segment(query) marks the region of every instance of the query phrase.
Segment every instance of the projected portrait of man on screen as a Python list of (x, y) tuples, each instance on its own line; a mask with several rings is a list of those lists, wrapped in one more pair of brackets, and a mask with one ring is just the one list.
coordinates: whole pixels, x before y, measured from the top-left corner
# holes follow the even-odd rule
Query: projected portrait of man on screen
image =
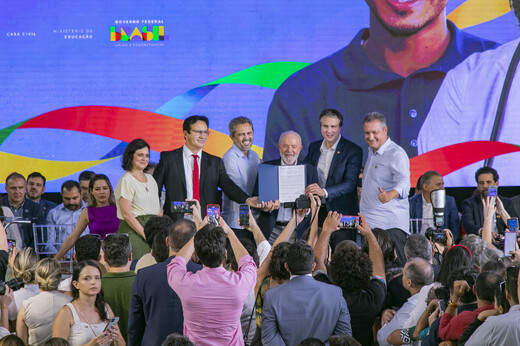
[(396, 143), (402, 146), (410, 157), (417, 155), (417, 135), (435, 96), (447, 72), (473, 53), (483, 51), (497, 45), (493, 42), (459, 31), (455, 25), (446, 19), (446, 0), (366, 0), (370, 10), (370, 28), (362, 29), (345, 48), (299, 71), (288, 78), (277, 90), (270, 106), (267, 121), (264, 151), (264, 159), (269, 160), (277, 154), (276, 143), (281, 133), (290, 129), (300, 133), (304, 144), (320, 139), (320, 130), (315, 127), (321, 110), (328, 108), (338, 109), (345, 117), (345, 125), (341, 134), (359, 144), (363, 143), (362, 128), (363, 116), (373, 110), (386, 114), (390, 131), (389, 135)]

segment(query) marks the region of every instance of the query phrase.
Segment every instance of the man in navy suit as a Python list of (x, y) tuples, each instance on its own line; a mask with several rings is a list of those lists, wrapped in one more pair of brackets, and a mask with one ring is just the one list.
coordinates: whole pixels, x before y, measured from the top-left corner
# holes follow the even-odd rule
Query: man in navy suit
[(298, 240), (289, 247), (285, 266), (292, 276), (289, 282), (270, 289), (265, 294), (262, 316), (262, 342), (264, 346), (275, 345), (297, 345), (303, 340), (309, 338), (317, 338), (324, 342), (332, 335), (352, 335), (350, 317), (346, 302), (339, 287), (317, 281), (312, 277), (311, 273), (315, 266), (313, 249), (306, 242)]
[[(1, 201), (1, 205), (5, 206), (10, 208), (15, 218), (28, 219), (39, 225), (43, 225), (46, 223), (43, 211), (40, 205), (26, 198), (26, 181), (24, 176), (16, 172), (12, 172), (6, 179), (6, 188), (7, 196), (2, 197)], [(32, 224), (22, 224), (24, 225), (19, 225), (20, 235), (23, 242), (23, 247), (34, 247), (34, 237)]]
[[(278, 166), (303, 165), (305, 163), (299, 160), (299, 155), (303, 146), (299, 134), (293, 131), (286, 131), (280, 137), (278, 146), (281, 158), (263, 163)], [(284, 208), (282, 205), (278, 210), (268, 211), (262, 211), (257, 222), (265, 237), (272, 244), (283, 230), (292, 216), (292, 212), (291, 208)], [(306, 180), (306, 184), (314, 184), (318, 182), (318, 174), (315, 166), (306, 163)], [(304, 220), (297, 228), (297, 236), (301, 237), (307, 226), (309, 226), (309, 220)], [(255, 189), (258, 190), (258, 183)]]
[(166, 196), (164, 208), (164, 214), (175, 220), (183, 215), (171, 213), (171, 201), (199, 200), (203, 217), (205, 216), (207, 204), (221, 204), (222, 196), (220, 189), (232, 200), (241, 204), (246, 203), (253, 207), (258, 207), (257, 203), (258, 197), (251, 198), (231, 180), (226, 172), (224, 164), (219, 157), (207, 153), (202, 150), (206, 144), (209, 134), (209, 121), (206, 116), (194, 115), (185, 119), (183, 125), (183, 133), (185, 140), (183, 147), (170, 151), (161, 152), (160, 159), (153, 175), (161, 192), (164, 185), (166, 192)]
[[(196, 232), (195, 224), (191, 220), (181, 219), (172, 226), (169, 232), (169, 236), (165, 240), (169, 249), (169, 258), (162, 262), (139, 270), (133, 285), (129, 311), (128, 340), (128, 345), (160, 345), (169, 334), (174, 333), (183, 334), (183, 315), (181, 302), (175, 291), (170, 288), (167, 279), (167, 266), (179, 250), (193, 237)], [(195, 272), (203, 267), (190, 261), (187, 265), (188, 271)]]
[[(428, 171), (421, 177), (421, 185), (422, 193), (409, 199), (410, 207), (410, 219), (425, 219), (424, 221), (412, 222), (412, 232), (424, 234), (428, 227), (433, 227), (433, 211), (430, 197), (430, 193), (435, 190), (444, 188), (442, 176), (441, 174), (435, 171)], [(458, 212), (454, 198), (450, 196), (446, 196), (446, 200), (444, 214), (444, 228), (448, 228), (452, 232), (455, 242), (459, 236), (459, 225), (460, 225)]]
[[(363, 156), (361, 147), (341, 136), (341, 131), (343, 123), (343, 117), (340, 112), (335, 109), (325, 109), (320, 113), (319, 120), (323, 139), (310, 144), (305, 162), (317, 166), (318, 176), (318, 184), (312, 184), (307, 187), (306, 191), (322, 197), (325, 202), (322, 206), (319, 222), (321, 225), (329, 211), (336, 211), (344, 215), (357, 215), (359, 211), (359, 202), (357, 196), (356, 184), (360, 172)], [(331, 240), (333, 246), (343, 239), (356, 240), (357, 230), (343, 230), (335, 233)]]

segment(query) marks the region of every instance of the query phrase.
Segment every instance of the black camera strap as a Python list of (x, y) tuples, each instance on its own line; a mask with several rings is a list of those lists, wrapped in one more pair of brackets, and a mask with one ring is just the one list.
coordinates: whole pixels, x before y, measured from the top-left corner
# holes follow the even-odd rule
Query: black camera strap
[[(510, 91), (512, 83), (518, 64), (520, 60), (520, 41), (514, 53), (507, 71), (504, 82), (495, 117), (492, 132), (491, 131), (490, 141), (496, 141), (502, 124), (505, 108)], [(484, 166), (491, 167), (495, 158), (493, 157), (485, 159)]]

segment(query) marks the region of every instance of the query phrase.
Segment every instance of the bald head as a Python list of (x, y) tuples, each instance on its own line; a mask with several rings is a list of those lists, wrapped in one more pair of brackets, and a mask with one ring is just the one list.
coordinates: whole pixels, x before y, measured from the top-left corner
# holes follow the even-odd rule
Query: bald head
[(403, 269), (403, 286), (409, 290), (410, 290), (410, 285), (412, 289), (420, 290), (424, 286), (433, 283), (434, 279), (434, 274), (433, 269), (430, 263), (422, 258), (415, 257), (408, 260)]
[(282, 161), (287, 165), (293, 165), (297, 163), (297, 160), (302, 149), (302, 143), (301, 138), (299, 134), (293, 131), (288, 131), (281, 134), (278, 144), (278, 147)]

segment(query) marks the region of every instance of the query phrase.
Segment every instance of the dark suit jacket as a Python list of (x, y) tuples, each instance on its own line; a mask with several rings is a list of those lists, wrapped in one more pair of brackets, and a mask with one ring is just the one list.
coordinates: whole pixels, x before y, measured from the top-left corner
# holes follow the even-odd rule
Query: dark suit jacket
[[(167, 279), (167, 266), (175, 256), (171, 256), (167, 260), (139, 270), (133, 284), (129, 310), (128, 331), (128, 345), (161, 345), (169, 334), (174, 333), (183, 334), (183, 315), (181, 301), (175, 292), (169, 285)], [(194, 273), (203, 267), (190, 261), (187, 265), (187, 270)]]
[[(24, 197), (23, 214), (23, 219), (29, 219), (38, 225), (46, 225), (46, 220), (43, 211), (40, 205)], [(18, 225), (21, 235), (23, 242), (24, 242), (23, 247), (34, 247), (34, 243), (33, 224), (21, 224)], [(9, 207), (8, 197), (7, 195), (1, 198), (1, 205), (4, 206)]]
[[(462, 223), (464, 231), (469, 234), (478, 234), (478, 230), (482, 228), (484, 220), (482, 198), (480, 194), (479, 194), (463, 201), (462, 206)], [(517, 217), (510, 199), (506, 197), (500, 196), (499, 197), (504, 206), (504, 207), (511, 217)], [(499, 233), (503, 233), (506, 227), (504, 220), (497, 218), (497, 229)]]
[[(456, 203), (454, 198), (450, 196), (446, 196), (446, 200), (444, 216), (445, 220), (445, 227), (450, 229), (454, 237), (455, 242), (458, 239), (460, 231), (460, 225), (457, 207), (456, 208)], [(423, 216), (422, 195), (418, 195), (409, 199), (410, 210), (409, 210), (411, 219), (422, 219)], [(421, 231), (422, 222), (419, 221), (417, 224), (415, 223), (412, 224), (413, 233), (417, 233)]]
[[(202, 210), (202, 216), (204, 217), (206, 213), (206, 206), (209, 204), (218, 204), (221, 200), (221, 192), (218, 188), (225, 192), (230, 198), (238, 203), (244, 203), (250, 197), (242, 190), (230, 179), (225, 170), (224, 164), (220, 158), (202, 151), (202, 156), (200, 160), (200, 202)], [(160, 152), (160, 160), (155, 170), (153, 175), (157, 183), (160, 193), (164, 185), (166, 192), (166, 196), (164, 208), (164, 214), (176, 219), (180, 217), (170, 212), (171, 201), (184, 201), (187, 197), (185, 172), (184, 174), (183, 147), (171, 151)]]
[[(361, 167), (363, 154), (360, 146), (342, 137), (341, 137), (332, 160), (328, 174), (325, 188), (328, 194), (326, 201), (326, 205), (327, 211), (336, 211), (346, 215), (356, 215), (359, 211), (359, 204), (357, 196), (356, 183), (358, 179)], [(320, 149), (323, 139), (310, 144), (307, 156), (304, 161), (317, 167), (321, 153)]]
[(275, 345), (297, 345), (306, 338), (313, 337), (325, 342), (331, 335), (341, 335), (345, 334), (352, 335), (350, 317), (346, 302), (342, 294), (341, 288), (314, 280), (311, 276), (300, 276), (292, 279), (287, 283), (268, 290), (265, 294), (262, 316), (262, 342), (264, 346)]
[[(259, 227), (262, 231), (267, 240), (268, 239), (275, 225), (278, 213), (278, 210), (275, 210), (271, 212), (261, 212), (257, 221)], [(306, 163), (306, 184), (309, 185), (318, 182), (318, 179), (316, 167), (312, 165)], [(298, 225), (296, 231), (299, 239), (303, 235), (304, 231), (310, 226), (310, 221), (308, 217)], [(277, 166), (281, 166), (281, 158), (267, 162), (263, 163)], [(258, 176), (256, 182), (254, 192), (256, 196), (258, 193)], [(299, 160), (297, 162), (298, 166), (305, 163)]]

